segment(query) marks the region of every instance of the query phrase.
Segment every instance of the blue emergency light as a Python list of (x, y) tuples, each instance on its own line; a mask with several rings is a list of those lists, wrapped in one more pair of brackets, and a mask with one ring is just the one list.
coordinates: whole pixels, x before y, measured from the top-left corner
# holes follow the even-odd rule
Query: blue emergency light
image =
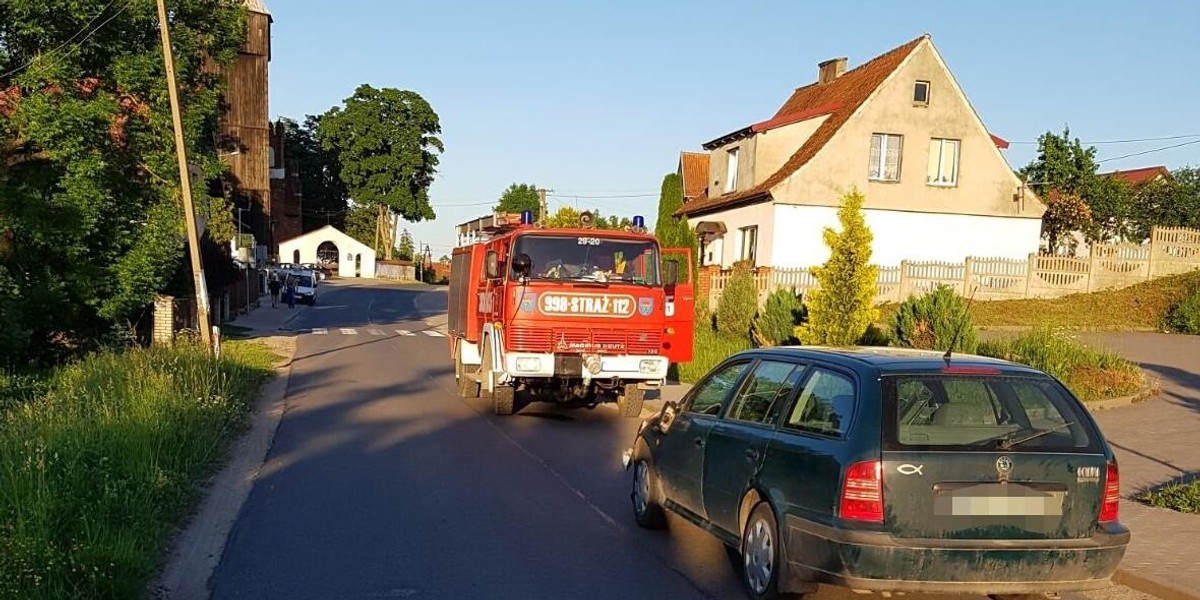
[(521, 223), (525, 225), (534, 224), (533, 212), (529, 210), (526, 210), (521, 212)]
[(640, 229), (644, 228), (645, 224), (644, 217), (640, 216), (634, 216), (632, 220), (633, 226), (635, 228)]

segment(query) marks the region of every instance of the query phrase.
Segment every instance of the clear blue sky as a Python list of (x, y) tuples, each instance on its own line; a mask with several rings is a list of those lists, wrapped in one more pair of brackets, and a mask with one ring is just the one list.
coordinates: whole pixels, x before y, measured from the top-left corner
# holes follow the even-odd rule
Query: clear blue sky
[[(694, 149), (713, 137), (770, 117), (795, 87), (815, 81), (818, 61), (847, 55), (851, 67), (927, 32), (991, 131), (1015, 143), (1005, 153), (1014, 168), (1026, 164), (1034, 153), (1037, 135), (1067, 125), (1085, 142), (1200, 134), (1199, 1), (1147, 3), (1010, 1), (1006, 2), (778, 2), (579, 0), (566, 1), (266, 0), (274, 18), (271, 93), (271, 117), (314, 115), (342, 102), (361, 83), (416, 91), (429, 101), (440, 117), (446, 148), (432, 194), (437, 221), (406, 224), (415, 237), (431, 245), (435, 258), (450, 251), (455, 224), (487, 213), (501, 191), (511, 182), (535, 182), (609, 214), (644, 214), (652, 225), (662, 176), (676, 169), (679, 150)], [(1102, 170), (1155, 165), (1200, 165), (1200, 144), (1102, 163)], [(1100, 159), (1155, 149), (1192, 139), (1098, 146)], [(646, 197), (594, 199), (585, 196), (638, 194)]]

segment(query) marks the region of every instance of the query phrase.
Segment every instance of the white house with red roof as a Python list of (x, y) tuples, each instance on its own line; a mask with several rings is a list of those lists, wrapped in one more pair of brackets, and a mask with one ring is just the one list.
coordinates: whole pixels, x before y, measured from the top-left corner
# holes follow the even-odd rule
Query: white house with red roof
[(1000, 152), (1009, 144), (988, 132), (927, 34), (847, 71), (846, 57), (820, 62), (817, 82), (796, 89), (773, 117), (705, 142), (703, 152), (682, 152), (678, 168), (685, 187), (685, 203), (676, 213), (701, 235), (703, 263), (727, 267), (743, 259), (758, 266), (807, 267), (823, 263), (829, 255), (821, 233), (826, 226), (838, 228), (836, 213), (841, 195), (855, 186), (865, 196), (864, 213), (874, 235), (872, 263), (895, 266), (903, 260), (961, 262), (966, 256), (1024, 258), (1038, 250), (1044, 203), (1023, 185)]

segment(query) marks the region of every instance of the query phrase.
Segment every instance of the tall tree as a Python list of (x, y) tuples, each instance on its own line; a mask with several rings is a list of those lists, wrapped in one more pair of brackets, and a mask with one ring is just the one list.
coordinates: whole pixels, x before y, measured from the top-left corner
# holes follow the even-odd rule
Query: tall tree
[(536, 218), (540, 210), (540, 202), (537, 185), (522, 183), (521, 184), (513, 183), (502, 193), (498, 203), (494, 209), (496, 212), (511, 213), (520, 213), (527, 210), (532, 212)]
[[(114, 324), (127, 324), (146, 314), (155, 294), (169, 284), (182, 267), (183, 243), (180, 194), (156, 6), (151, 1), (114, 4), (105, 0), (77, 0), (67, 3), (6, 1), (0, 5), (0, 198), (0, 236), (9, 240), (0, 259), (0, 297), (0, 340), (6, 341), (0, 352), (12, 357), (31, 348), (48, 349), (95, 340)], [(170, 19), (188, 157), (210, 180), (224, 172), (215, 148), (220, 80), (206, 60), (228, 65), (244, 40), (246, 12), (237, 2), (203, 0), (173, 0)], [(204, 185), (193, 188), (197, 206), (207, 206)]]
[(843, 195), (838, 213), (841, 232), (826, 227), (823, 238), (830, 251), (830, 256), (823, 266), (811, 269), (819, 282), (819, 288), (810, 292), (808, 334), (812, 343), (840, 346), (857, 344), (869, 326), (876, 319), (875, 298), (877, 294), (877, 268), (871, 262), (873, 236), (866, 223), (862, 208), (864, 197), (856, 188)]
[[(1079, 138), (1072, 138), (1068, 126), (1060, 136), (1048, 131), (1038, 138), (1039, 155), (1019, 172), (1041, 199), (1048, 201), (1051, 196), (1076, 197), (1087, 205), (1090, 217), (1081, 233), (1090, 241), (1113, 239), (1125, 239), (1131, 234), (1130, 227), (1133, 218), (1131, 194), (1126, 186), (1112, 178), (1098, 177), (1095, 147), (1084, 147)], [(1043, 235), (1048, 235), (1044, 219)], [(1060, 221), (1050, 226), (1062, 225)]]
[(399, 260), (410, 261), (414, 260), (416, 252), (414, 241), (410, 233), (405, 228), (401, 234), (398, 241), (397, 252), (397, 256)]
[(345, 230), (348, 194), (345, 185), (340, 176), (340, 167), (336, 150), (325, 149), (319, 141), (321, 116), (307, 115), (302, 125), (289, 118), (280, 119), (285, 128), (285, 157), (296, 160), (304, 210), (302, 218), (304, 231), (310, 231), (326, 225), (332, 225)]
[(437, 136), (441, 131), (438, 116), (427, 102), (415, 92), (390, 88), (378, 89), (363, 83), (345, 102), (343, 107), (335, 107), (321, 117), (318, 131), (322, 148), (337, 153), (341, 179), (354, 203), (370, 207), (386, 206), (388, 210), (411, 222), (436, 218), (429, 199), (429, 188), (433, 181), (439, 161), (438, 153), (445, 151), (443, 143)]
[[(655, 234), (663, 248), (688, 248), (692, 250), (692, 260), (694, 264), (698, 264), (699, 254), (699, 243), (696, 235), (689, 226), (686, 219), (677, 218), (673, 215), (683, 204), (683, 186), (681, 177), (675, 172), (665, 175), (662, 183), (658, 211), (658, 216), (655, 226)], [(678, 269), (682, 279), (688, 272), (687, 265), (680, 263)], [(669, 260), (676, 260), (673, 255)]]

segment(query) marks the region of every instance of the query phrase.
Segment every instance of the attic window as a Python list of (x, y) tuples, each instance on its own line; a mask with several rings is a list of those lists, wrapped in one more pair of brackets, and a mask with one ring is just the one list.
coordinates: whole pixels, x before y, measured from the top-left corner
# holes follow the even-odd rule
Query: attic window
[(926, 81), (916, 81), (914, 87), (913, 101), (914, 105), (923, 106), (928, 106), (929, 100), (930, 82)]

